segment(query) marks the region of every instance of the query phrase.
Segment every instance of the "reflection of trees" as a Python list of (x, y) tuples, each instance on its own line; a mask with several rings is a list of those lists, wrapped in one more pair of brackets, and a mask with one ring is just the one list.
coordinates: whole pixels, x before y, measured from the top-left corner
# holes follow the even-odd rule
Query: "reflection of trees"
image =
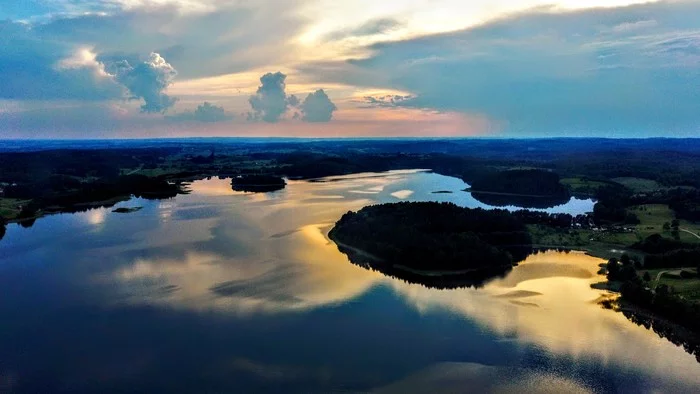
[(280, 190), (285, 188), (286, 184), (285, 180), (279, 176), (269, 175), (242, 175), (232, 179), (231, 183), (233, 191), (254, 192), (258, 193), (263, 192), (270, 192)]
[(24, 228), (31, 228), (34, 224), (36, 220), (36, 218), (32, 218), (30, 219), (26, 219), (19, 222), (20, 226)]
[(388, 265), (372, 265), (358, 261), (357, 256), (351, 249), (340, 246), (337, 246), (339, 250), (348, 255), (350, 262), (371, 271), (379, 273), (407, 284), (418, 284), (428, 288), (439, 289), (480, 288), (492, 280), (506, 277), (508, 273), (512, 270), (512, 266), (504, 267), (497, 267), (486, 269), (482, 269), (472, 272), (456, 274), (446, 274), (433, 276), (420, 274), (402, 269), (398, 269)]
[(676, 345), (681, 346), (688, 353), (694, 355), (700, 363), (700, 337), (686, 329), (670, 322), (650, 316), (649, 314), (642, 311), (637, 311), (626, 309), (622, 311), (627, 319), (636, 324), (654, 332), (660, 337), (665, 339)]
[(566, 187), (561, 184), (558, 175), (552, 172), (539, 170), (510, 170), (487, 174), (475, 180), (472, 184), (472, 196), (479, 201), (492, 206), (518, 206), (528, 208), (548, 208), (564, 204), (570, 200), (570, 194)]
[(508, 206), (513, 206), (527, 208), (532, 208), (541, 209), (550, 208), (565, 204), (571, 199), (568, 195), (542, 196), (528, 196), (501, 194), (496, 194), (485, 192), (478, 192), (474, 191), (470, 194), (478, 201), (491, 206), (503, 207)]

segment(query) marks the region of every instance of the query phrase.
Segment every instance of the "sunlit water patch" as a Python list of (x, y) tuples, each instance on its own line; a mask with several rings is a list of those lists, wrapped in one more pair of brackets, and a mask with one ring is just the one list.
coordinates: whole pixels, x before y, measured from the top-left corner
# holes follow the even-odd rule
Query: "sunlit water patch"
[[(124, 215), (105, 209), (44, 217), (27, 229), (12, 224), (0, 244), (0, 314), (0, 377), (8, 377), (15, 392), (103, 392), (107, 391), (230, 392), (280, 391), (291, 392), (365, 391), (376, 389), (382, 392), (433, 391), (453, 392), (465, 387), (503, 392), (540, 391), (555, 387), (574, 392), (692, 392), (700, 387), (700, 365), (682, 349), (627, 321), (623, 315), (600, 308), (595, 301), (606, 293), (589, 286), (602, 279), (597, 273), (601, 260), (579, 253), (546, 252), (531, 256), (502, 279), (493, 280), (480, 289), (437, 290), (398, 281), (351, 264), (326, 235), (336, 220), (345, 212), (380, 202), (439, 200), (472, 207), (483, 206), (461, 190), (467, 186), (459, 180), (417, 170), (377, 174), (362, 174), (308, 181), (290, 181), (284, 190), (260, 194), (233, 192), (228, 179), (211, 179), (191, 183), (190, 194), (163, 201), (132, 199), (116, 206), (144, 208)], [(579, 214), (591, 210), (592, 201), (574, 199), (552, 211)]]

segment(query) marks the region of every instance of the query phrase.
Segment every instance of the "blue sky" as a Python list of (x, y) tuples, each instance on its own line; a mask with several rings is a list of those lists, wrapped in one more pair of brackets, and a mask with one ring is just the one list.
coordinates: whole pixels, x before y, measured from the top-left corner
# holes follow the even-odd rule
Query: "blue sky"
[(569, 136), (662, 137), (700, 136), (700, 7), (699, 1), (575, 1), (495, 0), (489, 1), (423, 0), (378, 2), (365, 0), (344, 3), (328, 0), (279, 1), (269, 0), (0, 0), (0, 138), (100, 138), (200, 136), (459, 136), (513, 137)]

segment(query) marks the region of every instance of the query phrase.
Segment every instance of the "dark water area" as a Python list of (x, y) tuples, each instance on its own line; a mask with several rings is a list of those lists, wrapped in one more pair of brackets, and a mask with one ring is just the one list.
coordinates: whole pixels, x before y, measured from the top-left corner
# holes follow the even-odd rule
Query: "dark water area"
[[(531, 256), (504, 276), (476, 289), (439, 290), (404, 282), (351, 264), (326, 234), (342, 213), (376, 203), (407, 200), (451, 201), (463, 206), (486, 207), (462, 190), (467, 186), (460, 180), (429, 173), (400, 171), (329, 178), (319, 182), (289, 181), (285, 189), (270, 193), (233, 192), (229, 179), (215, 179), (193, 182), (190, 194), (163, 201), (132, 199), (108, 208), (43, 217), (28, 229), (11, 223), (0, 246), (0, 392), (20, 393), (167, 392), (327, 392), (331, 391), (428, 392), (554, 392), (697, 392), (700, 387), (700, 364), (680, 347), (596, 303), (606, 292), (589, 287), (603, 278), (596, 275), (601, 260), (579, 253), (544, 252)], [(550, 212), (583, 213), (592, 209), (593, 201), (573, 199)], [(112, 212), (116, 207), (144, 207), (131, 213)]]

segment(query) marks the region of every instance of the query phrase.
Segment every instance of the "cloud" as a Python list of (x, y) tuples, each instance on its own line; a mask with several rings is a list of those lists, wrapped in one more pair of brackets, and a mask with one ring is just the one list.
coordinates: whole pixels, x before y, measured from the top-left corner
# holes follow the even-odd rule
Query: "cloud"
[(634, 22), (624, 22), (620, 24), (613, 27), (611, 31), (618, 33), (626, 33), (638, 30), (646, 29), (656, 27), (658, 26), (658, 21), (651, 19), (649, 20), (642, 20)]
[(327, 34), (324, 38), (325, 41), (335, 41), (355, 37), (364, 37), (384, 34), (397, 29), (403, 26), (404, 24), (393, 18), (377, 18), (379, 19), (374, 19), (354, 28), (338, 30)]
[(294, 112), (293, 118), (297, 119), (301, 116), (305, 122), (327, 122), (331, 120), (333, 113), (337, 108), (322, 89), (309, 94), (302, 103), (296, 95), (286, 95), (286, 75), (280, 72), (275, 73), (267, 73), (260, 78), (261, 85), (257, 89), (256, 94), (249, 97), (249, 103), (252, 109), (247, 115), (248, 121), (257, 121), (261, 120), (271, 123), (278, 122), (290, 108), (295, 108), (302, 112)]
[(504, 132), (513, 135), (673, 135), (697, 131), (700, 120), (700, 29), (694, 16), (700, 14), (700, 4), (689, 2), (661, 2), (617, 8), (605, 8), (563, 12), (539, 9), (518, 14), (460, 31), (374, 44), (364, 48), (371, 54), (365, 58), (298, 67), (297, 71), (326, 83), (340, 83), (357, 86), (368, 80), (380, 83), (374, 87), (408, 92), (416, 97), (395, 104), (401, 106), (484, 115), (505, 125)]
[(309, 122), (328, 122), (331, 120), (333, 113), (337, 108), (322, 89), (321, 89), (309, 94), (301, 105), (302, 116), (302, 120)]
[(142, 112), (151, 113), (162, 113), (174, 105), (176, 99), (163, 93), (166, 88), (170, 85), (178, 72), (162, 57), (157, 53), (152, 52), (149, 56), (147, 60), (139, 63), (135, 66), (131, 66), (127, 60), (119, 61), (109, 65), (109, 70), (112, 71), (117, 81), (128, 89), (133, 98), (143, 99), (145, 103), (141, 107)]
[(205, 101), (204, 103), (200, 105), (192, 112), (185, 112), (166, 117), (172, 120), (203, 122), (208, 123), (222, 122), (234, 119), (233, 115), (227, 114), (222, 106), (217, 106)]
[(151, 53), (147, 60), (136, 62), (133, 67), (129, 61), (115, 56), (111, 58), (100, 56), (92, 46), (76, 45), (57, 40), (45, 35), (37, 28), (27, 24), (11, 22), (0, 22), (0, 67), (0, 98), (16, 100), (79, 100), (92, 101), (115, 100), (130, 97), (144, 99), (145, 103), (141, 109), (145, 112), (161, 112), (172, 106), (175, 100), (163, 93), (177, 73), (174, 68), (157, 53)]
[(280, 72), (274, 73), (267, 73), (260, 78), (261, 85), (258, 88), (255, 95), (250, 96), (249, 102), (253, 111), (247, 115), (250, 120), (261, 120), (272, 123), (277, 122), (287, 111), (291, 103), (298, 104), (298, 98), (294, 96), (287, 97), (285, 90), (286, 88), (286, 75)]
[(361, 101), (364, 108), (394, 108), (402, 105), (403, 103), (415, 98), (415, 96), (409, 95), (385, 95), (381, 96), (365, 96)]
[(185, 79), (209, 77), (245, 71), (282, 62), (294, 57), (296, 45), (293, 39), (305, 28), (306, 21), (296, 10), (301, 2), (280, 2), (276, 0), (238, 1), (196, 1), (201, 6), (191, 7), (188, 0), (120, 1), (103, 8), (84, 13), (60, 14), (42, 22), (32, 23), (31, 28), (43, 39), (74, 45), (91, 45), (101, 57), (117, 55), (128, 56), (157, 52), (178, 70), (179, 78)]
[(0, 21), (0, 82), (0, 98), (22, 100), (104, 100), (122, 97), (123, 90), (113, 79), (108, 77), (95, 59), (90, 49), (59, 42), (39, 34), (27, 24), (8, 21)]

